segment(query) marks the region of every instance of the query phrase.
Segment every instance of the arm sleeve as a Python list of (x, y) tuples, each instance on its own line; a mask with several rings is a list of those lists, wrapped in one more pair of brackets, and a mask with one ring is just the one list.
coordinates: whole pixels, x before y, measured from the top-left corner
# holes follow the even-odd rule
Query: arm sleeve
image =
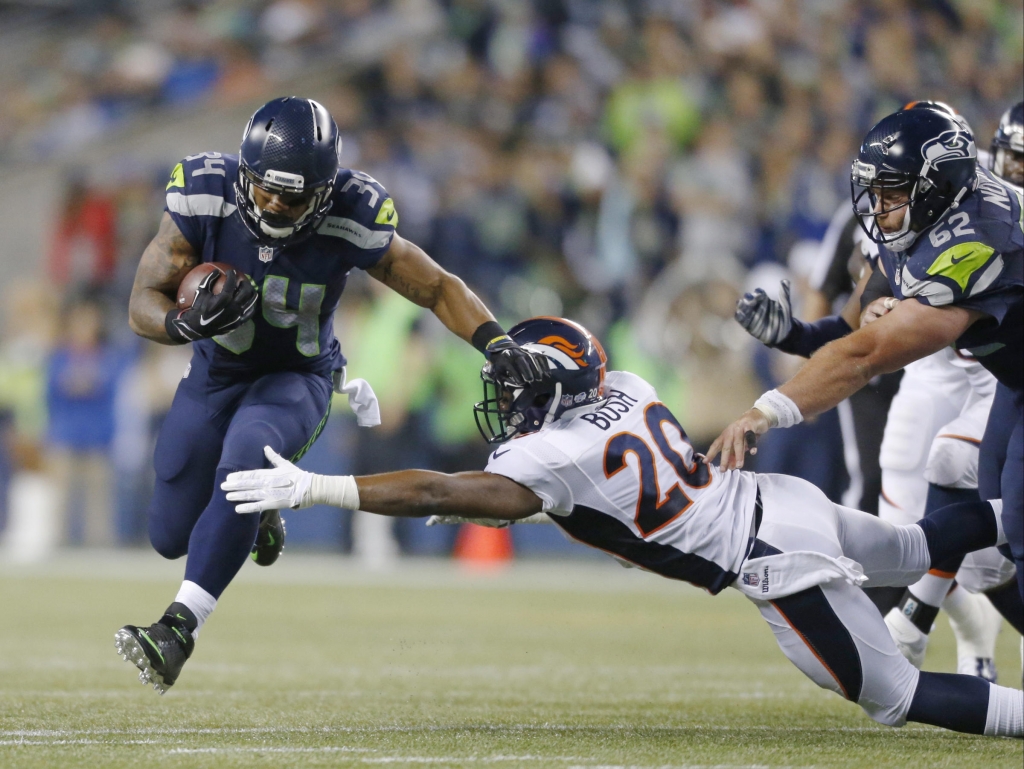
[(792, 354), (809, 357), (818, 349), (828, 343), (851, 333), (852, 329), (843, 317), (837, 315), (826, 317), (812, 323), (792, 319), (792, 329), (785, 339), (776, 345), (776, 349)]
[(860, 300), (861, 312), (873, 301), (882, 297), (889, 297), (894, 295), (890, 284), (887, 277), (876, 267), (872, 267), (872, 274), (869, 278), (866, 284)]
[(502, 475), (528, 488), (535, 493), (542, 502), (542, 512), (558, 515), (567, 515), (572, 511), (574, 504), (571, 489), (559, 475), (556, 468), (542, 462), (524, 449), (512, 445), (505, 448), (499, 448), (491, 457), (485, 469), (486, 472)]

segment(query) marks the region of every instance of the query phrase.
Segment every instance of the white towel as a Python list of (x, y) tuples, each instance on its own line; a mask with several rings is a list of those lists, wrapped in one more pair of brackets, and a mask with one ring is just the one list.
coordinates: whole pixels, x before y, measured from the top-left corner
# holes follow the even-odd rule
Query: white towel
[(348, 397), (350, 407), (355, 415), (358, 425), (362, 427), (370, 427), (380, 425), (381, 421), (379, 403), (369, 383), (363, 379), (346, 380), (346, 370), (344, 366), (340, 371), (334, 371), (332, 375), (335, 393), (345, 393)]
[(795, 551), (750, 559), (743, 562), (739, 576), (733, 585), (748, 597), (761, 600), (772, 600), (791, 595), (806, 589), (838, 579), (842, 579), (853, 585), (860, 585), (868, 579), (859, 563), (844, 556), (837, 558), (813, 551)]

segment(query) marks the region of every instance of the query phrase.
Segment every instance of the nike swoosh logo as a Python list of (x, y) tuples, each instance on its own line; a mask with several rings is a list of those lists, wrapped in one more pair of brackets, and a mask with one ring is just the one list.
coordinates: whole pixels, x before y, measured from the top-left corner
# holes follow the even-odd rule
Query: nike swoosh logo
[(221, 315), (224, 311), (223, 309), (217, 313), (209, 318), (200, 317), (200, 325), (203, 326), (207, 325)]
[(501, 452), (495, 451), (492, 455), (492, 459), (495, 459), (508, 453), (512, 450), (510, 449), (505, 449), (507, 450)]
[(955, 265), (961, 262), (974, 254), (971, 252), (959, 258), (960, 259), (950, 256), (950, 263)]

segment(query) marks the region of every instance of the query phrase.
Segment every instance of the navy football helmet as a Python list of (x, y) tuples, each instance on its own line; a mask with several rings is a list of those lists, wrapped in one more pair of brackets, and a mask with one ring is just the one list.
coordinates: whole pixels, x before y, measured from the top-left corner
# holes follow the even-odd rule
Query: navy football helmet
[(474, 412), (478, 428), (486, 441), (492, 444), (503, 442), (515, 436), (535, 432), (562, 416), (566, 411), (598, 403), (604, 399), (604, 380), (607, 357), (599, 341), (581, 325), (570, 320), (547, 317), (537, 317), (519, 323), (508, 332), (510, 337), (523, 348), (546, 357), (551, 378), (525, 386), (497, 376), (488, 362), (480, 373), (484, 384), (484, 400), (474, 405)]
[[(869, 196), (871, 211), (867, 214), (868, 226), (859, 215), (858, 220), (871, 240), (894, 251), (906, 251), (921, 233), (936, 223), (942, 215), (977, 186), (977, 150), (973, 134), (963, 119), (930, 106), (902, 110), (885, 117), (869, 131), (862, 144), (851, 171), (851, 192), (855, 212), (865, 214), (861, 202), (865, 195)], [(877, 216), (903, 207), (907, 208), (901, 229), (893, 233), (884, 233), (878, 225)], [(905, 190), (909, 200), (893, 208), (879, 211), (879, 200), (884, 190)]]
[[(308, 236), (328, 212), (340, 161), (341, 140), (336, 124), (327, 110), (316, 101), (294, 97), (283, 97), (268, 102), (253, 114), (244, 130), (239, 156), (239, 170), (236, 185), (236, 199), (239, 212), (247, 227), (263, 245), (281, 247)], [(292, 206), (306, 204), (300, 216), (294, 219), (288, 215), (262, 210), (256, 202), (253, 187), (281, 196), (284, 202)]]
[(1024, 102), (1018, 102), (1003, 114), (990, 146), (989, 169), (997, 176), (1019, 187), (1024, 185)]

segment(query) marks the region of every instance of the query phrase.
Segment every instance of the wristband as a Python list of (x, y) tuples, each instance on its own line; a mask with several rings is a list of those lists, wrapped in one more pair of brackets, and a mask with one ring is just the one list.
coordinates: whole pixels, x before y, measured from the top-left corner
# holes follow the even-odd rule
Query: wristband
[(491, 320), (480, 325), (473, 334), (471, 341), (472, 344), (477, 350), (486, 355), (488, 346), (502, 338), (508, 338), (508, 336), (500, 324), (495, 321)]
[(358, 490), (354, 476), (340, 476), (312, 474), (309, 493), (310, 497), (310, 504), (325, 504), (351, 510), (359, 510), (360, 502)]
[(179, 318), (179, 311), (176, 309), (171, 309), (165, 317), (165, 331), (173, 343), (178, 344), (184, 344), (193, 340), (184, 335), (178, 325), (173, 322)]
[(755, 403), (753, 407), (763, 413), (772, 427), (778, 427), (787, 428), (803, 422), (803, 416), (795, 403), (789, 397), (777, 390), (773, 389), (764, 393)]

